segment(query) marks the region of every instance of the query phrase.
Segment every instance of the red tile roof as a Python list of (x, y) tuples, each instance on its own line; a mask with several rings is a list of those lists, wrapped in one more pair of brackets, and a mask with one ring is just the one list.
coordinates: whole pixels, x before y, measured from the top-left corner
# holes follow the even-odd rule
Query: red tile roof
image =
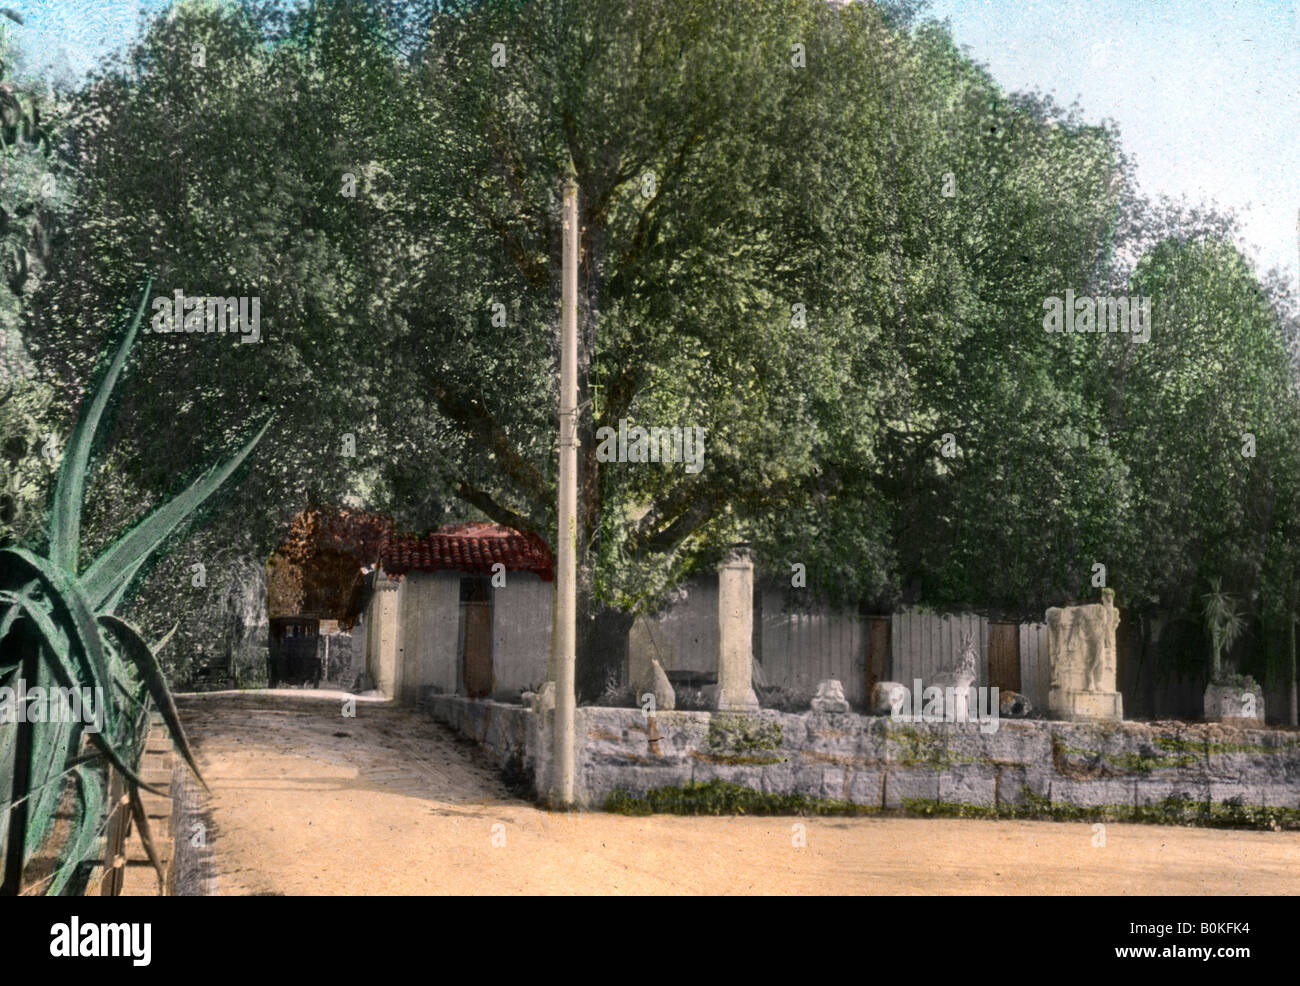
[(497, 524), (476, 522), (446, 526), (427, 535), (391, 534), (385, 539), (380, 555), (383, 570), (391, 575), (402, 575), (409, 571), (457, 571), (490, 574), (495, 563), (504, 564), (506, 571), (532, 571), (546, 581), (553, 580), (553, 558), (547, 545), (536, 535), (525, 534)]

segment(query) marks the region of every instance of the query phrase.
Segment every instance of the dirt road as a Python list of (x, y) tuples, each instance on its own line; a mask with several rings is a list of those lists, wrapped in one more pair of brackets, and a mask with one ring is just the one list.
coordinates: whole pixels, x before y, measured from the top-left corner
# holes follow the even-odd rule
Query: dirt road
[(207, 802), (216, 894), (719, 894), (864, 893), (897, 894), (1300, 894), (1300, 832), (1272, 833), (1109, 824), (1099, 847), (1090, 824), (893, 818), (869, 819), (621, 817), (600, 813), (552, 814), (509, 795), (477, 750), (422, 715), (381, 702), (358, 699), (355, 718), (341, 717), (343, 693), (282, 691), (181, 697), (179, 705), (213, 794)]

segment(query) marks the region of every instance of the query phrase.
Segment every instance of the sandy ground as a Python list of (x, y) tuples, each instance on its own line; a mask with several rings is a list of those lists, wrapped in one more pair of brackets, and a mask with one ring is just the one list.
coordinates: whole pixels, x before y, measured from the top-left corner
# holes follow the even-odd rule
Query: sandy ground
[(891, 818), (622, 817), (600, 813), (550, 814), (509, 795), (478, 750), (421, 715), (378, 701), (358, 700), (355, 719), (340, 716), (344, 694), (287, 690), (267, 693), (217, 693), (180, 699), (181, 713), (213, 792), (206, 802), (217, 894), (812, 894), (1300, 894), (1300, 834), (1107, 824), (1104, 847), (1095, 847), (1091, 824)]

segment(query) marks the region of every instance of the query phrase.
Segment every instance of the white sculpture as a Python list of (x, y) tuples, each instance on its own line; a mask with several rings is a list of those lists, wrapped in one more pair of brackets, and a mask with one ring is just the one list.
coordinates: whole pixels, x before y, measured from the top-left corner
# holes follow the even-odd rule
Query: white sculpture
[(1116, 689), (1116, 631), (1121, 617), (1114, 604), (1113, 590), (1103, 588), (1101, 604), (1048, 609), (1046, 616), (1049, 632), (1049, 653), (1051, 673), (1048, 707), (1049, 714), (1063, 719), (1122, 719), (1122, 697)]
[(821, 713), (846, 713), (852, 710), (844, 694), (842, 683), (835, 679), (826, 679), (819, 683), (815, 697), (811, 700), (811, 707), (814, 712)]
[(978, 676), (978, 648), (973, 631), (965, 631), (962, 635), (960, 656), (955, 665), (938, 673), (931, 682), (931, 686), (943, 689), (944, 717), (947, 721), (970, 721), (970, 690)]

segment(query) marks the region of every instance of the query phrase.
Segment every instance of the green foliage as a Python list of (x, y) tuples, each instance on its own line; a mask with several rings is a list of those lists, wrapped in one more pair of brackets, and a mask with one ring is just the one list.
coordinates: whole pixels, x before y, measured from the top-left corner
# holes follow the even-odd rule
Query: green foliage
[(1216, 577), (1210, 581), (1210, 591), (1202, 596), (1203, 615), (1210, 640), (1212, 663), (1211, 682), (1222, 683), (1221, 655), (1232, 648), (1243, 631), (1245, 623), (1233, 598), (1221, 590), (1220, 579)]
[(1212, 680), (1212, 684), (1248, 691), (1259, 692), (1260, 686), (1251, 675), (1227, 673), (1220, 671)]
[(765, 763), (780, 762), (781, 758), (754, 756), (759, 751), (780, 749), (782, 742), (782, 728), (779, 722), (765, 722), (755, 717), (743, 715), (714, 714), (710, 719), (704, 750), (713, 760), (735, 763)]
[(0, 386), (8, 387), (31, 369), (23, 344), (22, 330), (28, 302), (48, 279), (55, 252), (66, 234), (68, 216), (74, 201), (72, 169), (54, 152), (62, 138), (68, 100), (39, 80), (20, 77), (14, 70), (23, 29), (0, 18)]
[(135, 628), (111, 612), (148, 557), (231, 475), (261, 437), (261, 431), (221, 468), (210, 470), (180, 496), (160, 506), (79, 573), (81, 511), (92, 448), (139, 327), (151, 285), (146, 282), (138, 306), (69, 439), (51, 501), (48, 558), (21, 547), (0, 548), (0, 600), (6, 607), (0, 629), (0, 682), (26, 681), (28, 687), (89, 689), (103, 718), (101, 731), (91, 730), (68, 714), (51, 721), (0, 724), (0, 789), (5, 791), (6, 890), (17, 892), (25, 863), (49, 835), (66, 775), (72, 775), (77, 801), (72, 834), (46, 890), (50, 893), (78, 893), (84, 881), (86, 862), (114, 805), (106, 804), (107, 770), (110, 765), (126, 778), (138, 827), (146, 824), (136, 788), (145, 786), (136, 773), (152, 707), (158, 710), (184, 760), (199, 775), (157, 656)]
[(680, 787), (655, 788), (639, 796), (623, 789), (612, 791), (606, 800), (603, 810), (613, 813), (632, 815), (667, 814), (688, 815), (792, 815), (857, 816), (875, 813), (880, 809), (846, 801), (795, 794), (781, 794), (762, 792), (721, 780), (714, 780), (704, 783), (690, 782)]
[(54, 460), (44, 454), (47, 442), (52, 440), (55, 416), (52, 406), (53, 389), (32, 378), (17, 376), (11, 378), (0, 401), (0, 544), (29, 543), (44, 537), (46, 492), (54, 473)]
[[(84, 380), (102, 342), (77, 315), (106, 313), (143, 268), (157, 271), (159, 291), (262, 297), (264, 342), (250, 348), (192, 335), (149, 336), (138, 352), (107, 467), (93, 480), (86, 545), (96, 547), (181, 474), (191, 474), (267, 408), (280, 414), (248, 483), (256, 508), (227, 507), (185, 550), (209, 563), (218, 590), (184, 597), (181, 562), (159, 568), (132, 602), (132, 614), (153, 633), (180, 617), (186, 649), (228, 620), (234, 575), (261, 564), (290, 515), (314, 503), (354, 503), (386, 512), (410, 530), (478, 515), (553, 538), (559, 178), (572, 166), (581, 189), (579, 640), (583, 693), (600, 693), (633, 613), (656, 611), (683, 580), (710, 569), (733, 540), (748, 539), (769, 573), (806, 565), (809, 595), (883, 611), (903, 600), (1041, 618), (1044, 607), (1092, 596), (1092, 564), (1104, 563), (1122, 609), (1198, 618), (1203, 585), (1216, 576), (1241, 600), (1248, 625), (1267, 616), (1270, 668), (1284, 670), (1300, 577), (1300, 423), (1291, 366), (1300, 349), (1294, 312), (1232, 246), (1232, 217), (1140, 198), (1117, 134), (1038, 94), (1009, 95), (914, 5), (588, 0), (374, 3), (314, 0), (295, 6), (178, 3), (75, 96), (68, 139), (82, 179), (71, 220), (91, 241), (58, 253), (60, 278), (42, 280), (23, 317), (28, 344), (49, 380)], [(1043, 299), (1066, 294), (1151, 297), (1152, 339), (1044, 332)], [(704, 469), (598, 461), (598, 430), (621, 422), (705, 427)], [(791, 38), (806, 46), (806, 66), (791, 64)], [(357, 457), (338, 455), (342, 435), (355, 436)], [(206, 45), (206, 67), (191, 65), (192, 43)], [(1201, 663), (1191, 650), (1175, 655), (1186, 671)]]
[(1075, 822), (1094, 821), (1273, 831), (1300, 829), (1300, 810), (1244, 803), (1240, 801), (1213, 803), (1172, 796), (1148, 805), (1083, 806), (1060, 803), (1038, 795), (1026, 788), (1022, 791), (1023, 804), (972, 805), (928, 799), (903, 799), (903, 811), (913, 815), (933, 817), (1042, 820)]

